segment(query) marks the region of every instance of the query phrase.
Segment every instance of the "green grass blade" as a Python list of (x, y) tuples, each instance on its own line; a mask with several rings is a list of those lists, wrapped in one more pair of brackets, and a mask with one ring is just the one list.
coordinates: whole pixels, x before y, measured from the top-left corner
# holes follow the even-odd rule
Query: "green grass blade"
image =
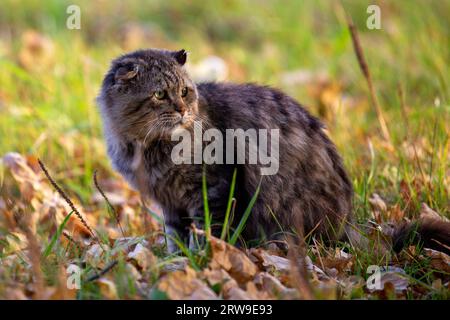
[(142, 206), (142, 207), (145, 211), (146, 212), (159, 223), (159, 224), (164, 225), (164, 219), (159, 215), (155, 212), (151, 210), (147, 207), (146, 206)]
[(45, 258), (49, 255), (57, 240), (61, 235), (64, 228), (73, 212), (72, 210), (66, 217), (65, 217), (63, 221), (57, 229), (56, 233), (53, 235), (49, 243), (43, 253), (43, 257)]
[(205, 231), (209, 236), (210, 232), (211, 219), (210, 215), (208, 201), (207, 188), (206, 175), (206, 171), (204, 166), (202, 177), (202, 190), (204, 206), (204, 225)]
[(176, 237), (169, 235), (165, 235), (168, 237), (173, 241), (174, 241), (177, 246), (178, 246), (184, 255), (186, 255), (192, 266), (196, 271), (200, 271), (200, 268), (195, 260), (194, 256), (192, 252), (181, 240)]
[(257, 199), (258, 195), (260, 191), (261, 183), (262, 179), (261, 179), (256, 190), (247, 207), (232, 237), (229, 242), (230, 244), (234, 245), (242, 232), (253, 207)]
[(229, 218), (232, 206), (233, 199), (235, 187), (237, 171), (237, 168), (235, 168), (233, 173), (229, 196), (224, 220), (220, 239), (224, 240), (228, 229)]

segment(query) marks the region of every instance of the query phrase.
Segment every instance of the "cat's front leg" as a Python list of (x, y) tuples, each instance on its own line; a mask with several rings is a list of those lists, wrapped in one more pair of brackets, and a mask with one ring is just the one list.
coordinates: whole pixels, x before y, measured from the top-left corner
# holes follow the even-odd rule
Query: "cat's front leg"
[(138, 189), (138, 185), (136, 179), (135, 168), (140, 158), (140, 154), (137, 147), (136, 143), (131, 141), (123, 141), (110, 136), (107, 141), (107, 151), (112, 163), (113, 168), (123, 175), (127, 181), (133, 188)]
[(188, 245), (189, 237), (189, 224), (182, 218), (187, 218), (187, 216), (178, 210), (173, 210), (163, 209), (165, 222), (165, 235), (168, 253), (174, 253), (180, 249), (178, 242), (186, 246)]
[(166, 248), (167, 252), (170, 254), (177, 252), (179, 249), (179, 247), (175, 240), (176, 238), (177, 240), (179, 236), (179, 232), (174, 228), (166, 224), (165, 228)]

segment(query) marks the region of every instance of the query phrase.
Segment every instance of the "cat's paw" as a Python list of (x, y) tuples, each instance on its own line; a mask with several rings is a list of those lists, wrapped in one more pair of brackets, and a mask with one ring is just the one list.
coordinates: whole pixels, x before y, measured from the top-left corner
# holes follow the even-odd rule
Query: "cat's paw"
[(179, 248), (175, 241), (172, 239), (168, 237), (166, 237), (166, 249), (168, 254), (172, 254), (176, 253), (179, 249)]

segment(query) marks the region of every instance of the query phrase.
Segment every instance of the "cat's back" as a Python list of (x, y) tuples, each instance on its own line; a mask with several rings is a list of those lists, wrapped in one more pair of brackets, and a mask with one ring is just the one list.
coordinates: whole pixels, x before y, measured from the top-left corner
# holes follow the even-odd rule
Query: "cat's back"
[(209, 82), (198, 84), (197, 87), (200, 99), (200, 109), (208, 113), (208, 117), (213, 119), (215, 123), (224, 125), (228, 128), (272, 128), (276, 127), (283, 130), (293, 125), (296, 127), (301, 126), (306, 130), (320, 130), (323, 126), (319, 120), (311, 115), (298, 103), (292, 98), (278, 89), (267, 86), (263, 86), (251, 83), (242, 84)]

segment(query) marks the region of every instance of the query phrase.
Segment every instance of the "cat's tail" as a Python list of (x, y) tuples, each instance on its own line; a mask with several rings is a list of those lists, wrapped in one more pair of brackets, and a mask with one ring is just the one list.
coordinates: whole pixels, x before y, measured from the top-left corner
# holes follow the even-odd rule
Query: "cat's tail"
[[(450, 255), (450, 223), (436, 218), (419, 218), (419, 219), (397, 225), (393, 229), (389, 234), (387, 241), (384, 243), (385, 249), (391, 249), (395, 252), (399, 252), (410, 245), (418, 245), (422, 247), (436, 250)], [(370, 249), (369, 240), (364, 235), (353, 227), (349, 228), (346, 228), (346, 237), (350, 244), (361, 249)]]
[(396, 227), (392, 236), (392, 247), (395, 252), (398, 252), (410, 244), (418, 244), (426, 248), (428, 248), (443, 252), (450, 256), (450, 222), (443, 221), (438, 219), (430, 218), (422, 218), (417, 220), (405, 223)]

